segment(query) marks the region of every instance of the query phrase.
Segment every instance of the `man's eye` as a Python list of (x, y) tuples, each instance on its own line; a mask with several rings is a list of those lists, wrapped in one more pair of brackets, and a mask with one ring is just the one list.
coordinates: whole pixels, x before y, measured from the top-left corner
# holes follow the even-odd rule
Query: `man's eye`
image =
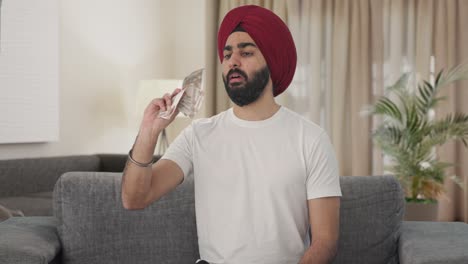
[(250, 56), (254, 53), (250, 52), (242, 52), (242, 56), (246, 57), (249, 56)]
[(224, 57), (224, 59), (229, 59), (231, 55), (232, 54), (225, 54)]

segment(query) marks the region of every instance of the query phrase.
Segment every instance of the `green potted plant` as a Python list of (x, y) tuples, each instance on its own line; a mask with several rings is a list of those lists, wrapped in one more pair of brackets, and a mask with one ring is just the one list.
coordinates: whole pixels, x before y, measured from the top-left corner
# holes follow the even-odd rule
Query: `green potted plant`
[[(442, 70), (437, 75), (433, 84), (426, 80), (416, 81), (415, 74), (406, 73), (393, 85), (385, 89), (385, 94), (379, 98), (375, 104), (370, 106), (366, 110), (367, 114), (380, 116), (382, 121), (373, 133), (373, 139), (375, 143), (390, 160), (389, 164), (384, 169), (397, 177), (406, 193), (407, 209), (406, 220), (437, 220), (435, 219), (414, 219), (418, 215), (422, 216), (421, 212), (409, 217), (414, 207), (418, 207), (422, 204), (427, 204), (436, 210), (437, 204), (437, 200), (444, 192), (443, 182), (446, 177), (445, 169), (455, 164), (439, 160), (435, 152), (435, 147), (443, 145), (451, 140), (460, 140), (467, 148), (468, 130), (468, 115), (461, 113), (452, 113), (442, 118), (435, 119), (435, 109), (446, 97), (438, 97), (439, 91), (448, 84), (463, 79), (468, 79), (468, 64), (455, 67), (446, 71)], [(458, 178), (454, 176), (449, 177), (458, 183)]]

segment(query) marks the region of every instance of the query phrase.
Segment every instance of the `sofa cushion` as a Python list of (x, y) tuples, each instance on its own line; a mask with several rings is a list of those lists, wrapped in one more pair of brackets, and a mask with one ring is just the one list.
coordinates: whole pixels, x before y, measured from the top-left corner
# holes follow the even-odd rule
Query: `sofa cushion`
[(48, 263), (57, 258), (60, 248), (60, 243), (56, 229), (58, 222), (54, 217), (12, 217), (0, 224), (0, 262), (12, 264), (29, 264)]
[(125, 166), (128, 158), (128, 155), (124, 154), (97, 154), (100, 160), (100, 167), (98, 171), (109, 172), (123, 172)]
[(361, 263), (398, 263), (398, 240), (400, 232), (400, 227), (404, 212), (404, 194), (397, 180), (391, 176), (346, 176), (340, 178), (342, 193), (340, 215), (340, 236), (338, 253), (334, 263), (344, 263), (348, 264)]
[(49, 192), (53, 190), (54, 185), (61, 174), (71, 171), (98, 171), (100, 163), (99, 157), (92, 155), (87, 156), (73, 156), (53, 157), (0, 160), (0, 197), (21, 196), (25, 194), (43, 192)]
[(62, 244), (62, 261), (67, 264), (82, 263), (92, 264), (146, 263), (164, 263), (169, 264), (194, 263), (198, 256), (193, 190), (193, 181), (187, 180), (170, 193), (143, 210), (130, 211), (123, 208), (121, 198), (121, 173), (70, 172), (62, 175), (55, 186), (54, 193), (54, 213), (60, 222), (58, 231)]
[(42, 192), (40, 193), (35, 193), (27, 195), (6, 197), (0, 198), (0, 204), (14, 210), (20, 210), (26, 216), (52, 216), (52, 192)]
[(402, 225), (399, 247), (400, 257), (400, 263), (403, 264), (409, 263), (414, 264), (438, 264), (442, 263), (459, 264), (464, 264), (468, 263), (468, 224), (463, 223), (443, 222), (419, 222), (405, 221)]
[[(124, 169), (128, 158), (128, 154), (95, 154), (99, 157), (100, 160), (100, 164), (99, 171), (106, 172), (123, 172)], [(153, 158), (155, 163), (162, 156), (156, 155)]]

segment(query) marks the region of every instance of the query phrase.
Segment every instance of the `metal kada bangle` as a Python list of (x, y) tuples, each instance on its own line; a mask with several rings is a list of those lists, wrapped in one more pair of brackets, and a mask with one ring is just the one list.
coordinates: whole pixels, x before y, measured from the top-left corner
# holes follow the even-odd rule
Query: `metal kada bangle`
[(154, 160), (153, 158), (150, 162), (146, 163), (143, 163), (136, 161), (132, 158), (132, 153), (133, 149), (131, 149), (128, 154), (128, 157), (131, 162), (140, 167), (145, 167), (143, 168), (150, 167), (154, 164)]

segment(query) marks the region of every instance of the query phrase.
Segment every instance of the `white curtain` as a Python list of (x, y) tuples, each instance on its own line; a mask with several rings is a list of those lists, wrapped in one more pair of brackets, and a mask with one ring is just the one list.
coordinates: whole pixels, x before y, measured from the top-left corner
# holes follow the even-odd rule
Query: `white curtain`
[[(468, 61), (468, 33), (465, 27), (468, 23), (468, 0), (385, 0), (383, 5), (384, 17), (384, 85), (390, 85), (404, 72), (412, 71), (417, 72), (420, 77), (429, 80), (433, 79), (435, 74), (441, 70)], [(462, 179), (462, 187), (456, 185), (451, 180), (447, 179), (445, 185), (447, 192), (445, 196), (439, 200), (439, 220), (446, 221), (452, 221), (456, 220), (468, 222), (468, 167), (466, 163), (468, 156), (468, 152), (461, 143), (451, 142), (438, 149), (438, 156), (441, 160), (458, 164), (455, 168), (447, 169), (446, 176), (457, 175)], [(468, 98), (468, 81), (455, 83), (457, 84), (444, 88), (443, 95), (447, 96), (447, 100), (436, 109), (437, 116), (441, 116), (458, 111), (467, 112), (468, 108), (465, 103)]]
[(373, 50), (381, 48), (372, 43), (373, 33), (380, 33), (375, 27), (380, 24), (372, 23), (378, 13), (372, 13), (373, 9), (379, 11), (370, 0), (347, 1), (335, 0), (314, 0), (310, 1), (288, 1), (288, 24), (295, 40), (298, 52), (298, 66), (295, 77), (291, 86), (280, 99), (283, 104), (325, 128), (332, 140), (340, 165), (341, 175), (372, 175), (372, 158), (373, 154), (371, 138), (371, 131), (372, 121), (370, 117), (364, 117), (360, 115), (362, 107), (371, 103), (373, 96), (373, 85), (377, 85), (372, 75)]
[[(371, 102), (383, 92), (384, 87), (391, 85), (405, 72), (416, 71), (422, 79), (431, 79), (440, 69), (453, 66), (468, 61), (468, 0), (359, 0), (353, 1), (331, 0), (321, 0), (303, 1), (288, 1), (288, 24), (293, 33), (298, 48), (299, 56), (298, 68), (292, 87), (287, 90), (285, 97), (285, 104), (308, 118), (322, 125), (330, 134), (340, 162), (342, 175), (360, 175), (381, 174), (384, 161), (380, 152), (367, 139), (371, 138), (370, 130), (377, 125), (379, 120), (367, 120), (358, 114), (359, 108)], [(445, 161), (457, 163), (458, 167), (447, 171), (447, 175), (455, 174), (461, 178), (464, 190), (448, 179), (446, 183), (447, 196), (439, 201), (439, 220), (451, 221), (456, 220), (468, 221), (468, 151), (460, 144), (450, 143), (438, 150), (439, 158)], [(443, 91), (448, 99), (444, 106), (436, 110), (439, 116), (456, 111), (467, 112), (468, 87), (467, 82), (461, 82)]]

